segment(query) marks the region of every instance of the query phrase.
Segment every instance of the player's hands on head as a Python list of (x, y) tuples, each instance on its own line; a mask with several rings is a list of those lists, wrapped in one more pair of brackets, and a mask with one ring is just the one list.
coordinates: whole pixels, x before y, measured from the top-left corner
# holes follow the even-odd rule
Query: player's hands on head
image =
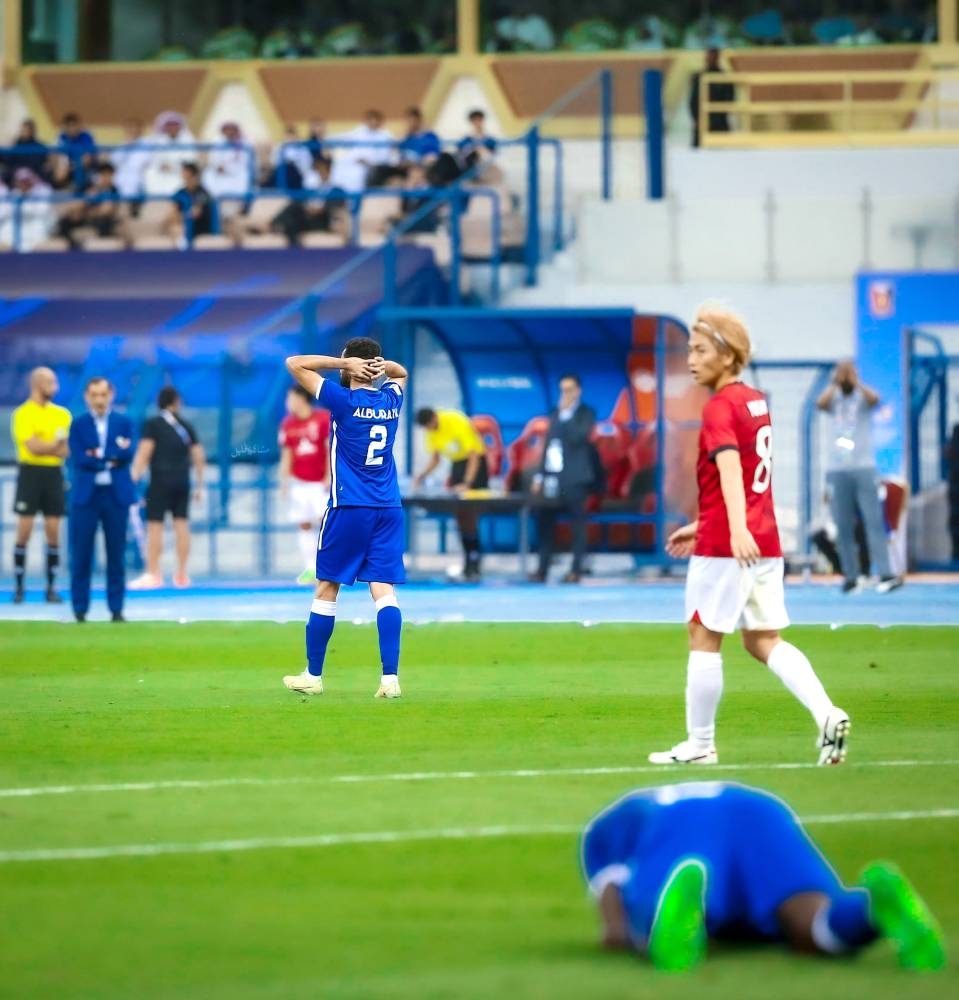
[(375, 363), (378, 359), (366, 359), (353, 357), (343, 358), (343, 364), (342, 368), (353, 378), (361, 380), (373, 381), (377, 376), (377, 368)]
[(730, 545), (733, 556), (741, 566), (750, 566), (756, 564), (761, 556), (759, 547), (751, 533), (746, 529), (731, 531)]
[(687, 558), (693, 554), (698, 523), (692, 522), (677, 529), (671, 533), (666, 542), (666, 552), (673, 558)]

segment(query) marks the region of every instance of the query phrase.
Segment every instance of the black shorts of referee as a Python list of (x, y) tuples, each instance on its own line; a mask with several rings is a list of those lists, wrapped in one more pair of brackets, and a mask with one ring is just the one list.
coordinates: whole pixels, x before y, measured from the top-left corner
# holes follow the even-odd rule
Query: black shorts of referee
[(17, 485), (13, 508), (16, 515), (31, 516), (39, 513), (46, 517), (63, 517), (65, 512), (65, 491), (63, 474), (61, 466), (46, 466), (27, 464), (21, 464), (18, 468)]
[[(485, 453), (480, 459), (474, 479), (468, 488), (473, 489), (483, 489), (489, 486), (489, 471)], [(469, 458), (454, 461), (451, 465), (450, 486), (456, 486), (464, 483), (469, 460)]]
[(161, 476), (151, 480), (146, 493), (145, 518), (147, 522), (163, 522), (167, 512), (171, 512), (173, 519), (187, 519), (189, 514), (189, 504), (191, 491), (189, 479), (177, 479), (171, 480)]

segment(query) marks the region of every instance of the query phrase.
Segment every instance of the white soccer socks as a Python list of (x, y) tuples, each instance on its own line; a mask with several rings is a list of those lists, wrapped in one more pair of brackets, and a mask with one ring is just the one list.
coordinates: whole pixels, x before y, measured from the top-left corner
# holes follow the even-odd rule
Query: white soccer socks
[(767, 665), (786, 687), (812, 715), (821, 731), (834, 706), (806, 656), (796, 647), (785, 641), (781, 641), (774, 646), (767, 660)]
[(713, 748), (715, 740), (715, 721), (723, 690), (722, 654), (718, 652), (691, 651), (688, 658), (686, 696), (686, 719), (689, 741), (704, 749)]

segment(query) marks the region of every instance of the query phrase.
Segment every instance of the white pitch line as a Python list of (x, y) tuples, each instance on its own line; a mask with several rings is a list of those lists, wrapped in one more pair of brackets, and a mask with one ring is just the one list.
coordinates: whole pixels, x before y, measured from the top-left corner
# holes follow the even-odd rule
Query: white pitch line
[[(90, 794), (121, 792), (142, 792), (183, 789), (192, 790), (252, 786), (274, 786), (308, 784), (351, 784), (516, 778), (532, 778), (648, 774), (678, 775), (680, 768), (640, 765), (625, 766), (475, 771), (417, 772), (264, 778), (246, 777), (215, 779), (181, 779), (138, 782), (101, 783), (0, 788), (0, 798), (29, 798), (49, 795)], [(711, 765), (708, 773), (738, 771), (780, 771), (817, 769), (818, 765), (806, 762), (779, 762)], [(898, 760), (857, 762), (843, 765), (847, 768), (957, 766), (959, 760)]]
[[(239, 852), (283, 848), (301, 849), (363, 844), (390, 844), (437, 840), (456, 840), (579, 834), (583, 827), (564, 825), (529, 825), (509, 826), (501, 825), (470, 828), (459, 827), (401, 831), (377, 831), (290, 837), (239, 839), (185, 843), (180, 842), (63, 848), (47, 848), (0, 851), (0, 864), (14, 863), (98, 860), (122, 857), (153, 857), (157, 856)], [(911, 821), (929, 819), (959, 819), (959, 808), (912, 811), (836, 814), (806, 817), (800, 821), (809, 825), (856, 822)]]

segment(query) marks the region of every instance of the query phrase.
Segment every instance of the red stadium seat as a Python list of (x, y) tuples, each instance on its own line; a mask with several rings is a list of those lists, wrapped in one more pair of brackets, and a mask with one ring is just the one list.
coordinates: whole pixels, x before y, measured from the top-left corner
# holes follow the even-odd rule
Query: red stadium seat
[(889, 537), (889, 552), (893, 572), (898, 575), (904, 574), (908, 568), (907, 550), (909, 485), (906, 481), (897, 477), (883, 477), (882, 484), (883, 513)]
[(538, 468), (541, 461), (545, 442), (545, 436), (549, 426), (549, 418), (545, 416), (537, 416), (528, 421), (519, 437), (508, 446), (509, 469), (506, 482), (507, 491), (519, 492), (527, 489), (534, 470)]
[(630, 443), (628, 453), (628, 474), (623, 495), (628, 498), (639, 499), (655, 491), (655, 472), (657, 456), (655, 429), (650, 427), (638, 431)]
[(620, 499), (624, 496), (629, 474), (629, 461), (630, 435), (628, 430), (620, 424), (608, 420), (597, 422), (591, 435), (591, 440), (597, 450), (602, 465), (606, 474), (605, 498)]
[(487, 464), (490, 477), (502, 475), (505, 456), (505, 448), (499, 423), (492, 415), (478, 414), (471, 417), (471, 423), (483, 440), (486, 450)]

